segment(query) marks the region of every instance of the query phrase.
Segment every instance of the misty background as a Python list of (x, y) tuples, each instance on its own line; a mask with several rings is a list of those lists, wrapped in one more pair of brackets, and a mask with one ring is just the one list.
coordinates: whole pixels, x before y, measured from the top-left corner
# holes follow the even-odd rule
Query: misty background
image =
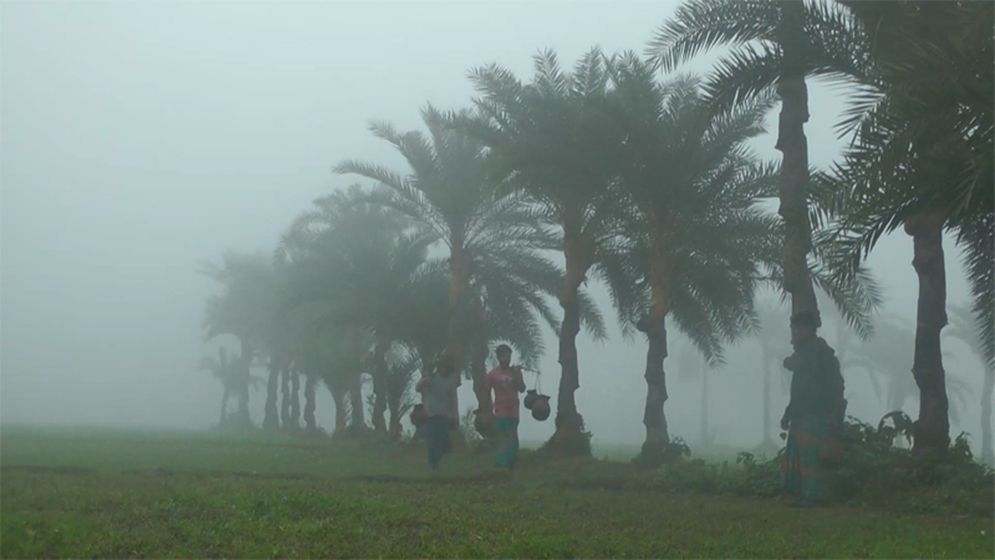
[[(428, 101), (445, 110), (468, 106), (474, 94), (466, 72), (495, 61), (524, 78), (532, 74), (532, 56), (539, 48), (553, 47), (567, 66), (595, 43), (609, 53), (625, 49), (641, 51), (655, 28), (673, 13), (677, 2), (491, 1), (482, 2), (162, 3), (103, 2), (99, 3), (0, 3), (0, 188), (0, 423), (88, 424), (139, 427), (207, 428), (215, 424), (222, 388), (197, 362), (223, 340), (205, 342), (201, 322), (204, 300), (218, 288), (197, 270), (203, 261), (219, 261), (223, 251), (271, 251), (288, 224), (316, 198), (349, 185), (352, 179), (331, 174), (331, 166), (345, 158), (374, 161), (405, 170), (401, 157), (365, 129), (370, 119), (388, 120), (403, 130), (420, 128), (418, 109)], [(606, 291), (596, 284), (592, 289), (610, 325), (611, 339), (602, 343), (580, 336), (581, 385), (576, 399), (596, 444), (639, 444), (643, 438), (645, 341), (620, 337)], [(718, 444), (752, 446), (761, 442), (761, 365), (757, 341), (749, 338), (727, 352), (727, 364), (711, 374), (710, 427)], [(868, 262), (884, 293), (883, 311), (913, 328), (917, 287), (910, 239), (899, 232), (881, 242)], [(672, 433), (693, 443), (699, 437), (700, 377), (678, 369), (683, 340), (672, 334), (666, 410)], [(813, 166), (828, 166), (842, 149), (832, 127), (845, 105), (844, 92), (815, 84), (809, 93), (812, 118), (806, 127)], [(973, 389), (950, 431), (978, 433), (981, 366), (962, 343), (945, 338), (946, 370)], [(862, 371), (844, 370), (851, 413), (874, 422), (888, 410)], [(949, 306), (969, 303), (959, 255), (950, 239), (946, 244)], [(541, 367), (545, 392), (555, 391), (559, 374), (552, 331)], [(524, 439), (546, 440), (554, 425), (525, 419), (520, 430)], [(333, 402), (323, 387), (318, 392), (317, 421), (327, 429), (332, 426)], [(778, 160), (770, 133), (755, 142), (765, 158)], [(252, 394), (253, 420), (261, 422), (264, 395)], [(474, 406), (468, 381), (461, 389), (461, 408)], [(776, 390), (774, 426), (787, 399)], [(707, 72), (711, 56), (683, 69)], [(833, 343), (835, 326), (827, 323), (822, 334)], [(775, 390), (784, 376), (780, 366), (773, 376)], [(905, 410), (915, 418), (916, 406), (910, 399)]]

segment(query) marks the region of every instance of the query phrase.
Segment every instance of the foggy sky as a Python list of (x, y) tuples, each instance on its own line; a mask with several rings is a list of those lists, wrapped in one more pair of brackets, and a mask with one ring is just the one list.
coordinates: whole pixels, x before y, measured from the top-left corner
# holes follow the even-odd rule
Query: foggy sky
[[(346, 157), (381, 162), (403, 172), (401, 159), (365, 129), (369, 119), (387, 119), (403, 130), (419, 127), (418, 109), (427, 101), (447, 110), (469, 105), (473, 90), (465, 75), (473, 67), (497, 61), (524, 79), (531, 75), (531, 56), (540, 48), (553, 47), (566, 67), (596, 43), (608, 52), (643, 48), (653, 31), (674, 10), (675, 2), (526, 2), (114, 3), (4, 2), (0, 7), (0, 159), (2, 260), (0, 334), (0, 422), (82, 423), (199, 428), (216, 423), (221, 387), (196, 365), (211, 348), (202, 337), (201, 316), (205, 298), (217, 287), (196, 272), (199, 262), (219, 259), (224, 250), (271, 250), (287, 224), (313, 200), (353, 181), (331, 174), (330, 167)], [(640, 442), (642, 438), (644, 343), (620, 340), (613, 325), (613, 340), (603, 344), (580, 340), (581, 385), (577, 403), (598, 441)], [(750, 363), (740, 360), (714, 377), (713, 425), (720, 441), (753, 444), (760, 440), (757, 379)], [(898, 234), (882, 242), (870, 261), (886, 291), (888, 311), (910, 319), (914, 314), (916, 289), (909, 238)], [(808, 126), (812, 164), (828, 166), (841, 147), (831, 127), (844, 105), (839, 91), (815, 85), (810, 96), (812, 119)], [(698, 382), (673, 376), (666, 410), (673, 433), (693, 437), (697, 431)], [(950, 303), (965, 302), (966, 290), (956, 251), (947, 243)], [(558, 368), (551, 350), (542, 363), (546, 393), (555, 391)], [(523, 438), (544, 438), (552, 424), (523, 420)], [(332, 404), (322, 387), (318, 411), (319, 423), (331, 428)], [(755, 143), (765, 157), (777, 158), (770, 134)], [(847, 377), (849, 395), (869, 390), (860, 376)], [(263, 393), (253, 393), (253, 420), (261, 421)], [(603, 290), (596, 288), (606, 318), (614, 316)], [(976, 402), (963, 428), (976, 433)], [(465, 383), (461, 406), (474, 402)]]

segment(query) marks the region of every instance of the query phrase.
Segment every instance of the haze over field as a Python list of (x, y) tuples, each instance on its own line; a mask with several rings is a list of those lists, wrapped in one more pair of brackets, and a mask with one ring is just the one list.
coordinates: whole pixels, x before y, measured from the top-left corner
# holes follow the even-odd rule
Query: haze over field
[[(539, 48), (553, 47), (567, 65), (596, 43), (606, 52), (643, 48), (655, 28), (674, 12), (676, 2), (488, 2), (167, 3), (92, 3), (6, 2), (0, 5), (0, 182), (2, 186), (2, 299), (0, 363), (0, 422), (206, 428), (216, 423), (221, 387), (197, 365), (219, 342), (205, 343), (201, 324), (205, 299), (217, 289), (212, 281), (196, 272), (202, 261), (217, 261), (225, 250), (271, 251), (291, 220), (318, 197), (352, 184), (352, 178), (334, 175), (330, 167), (347, 157), (405, 167), (396, 153), (366, 131), (369, 119), (391, 120), (401, 131), (421, 128), (418, 111), (427, 101), (447, 110), (469, 106), (475, 91), (466, 76), (471, 68), (495, 61), (523, 77), (531, 74), (532, 56)], [(605, 289), (592, 287), (611, 328), (608, 342), (580, 338), (581, 387), (576, 398), (596, 444), (639, 444), (643, 438), (645, 341), (620, 337)], [(717, 443), (749, 448), (761, 442), (759, 360), (756, 340), (729, 350), (728, 363), (711, 378), (710, 424)], [(868, 262), (885, 296), (883, 313), (912, 325), (917, 291), (910, 238), (898, 233), (881, 242)], [(845, 106), (840, 90), (816, 84), (809, 95), (813, 116), (807, 127), (812, 164), (827, 167), (842, 150), (832, 126)], [(982, 368), (965, 346), (945, 341), (948, 374), (966, 383), (968, 398), (950, 431), (977, 433)], [(699, 439), (700, 377), (676, 374), (669, 380), (668, 422), (674, 435)], [(844, 371), (851, 412), (874, 422), (888, 409), (861, 371)], [(958, 252), (946, 244), (949, 305), (970, 303)], [(558, 381), (555, 334), (549, 332), (541, 367), (548, 392)], [(546, 440), (554, 426), (526, 419), (520, 429), (524, 439)], [(331, 428), (333, 401), (322, 387), (317, 405), (318, 424)], [(755, 143), (762, 156), (778, 160), (770, 133)], [(678, 355), (687, 343), (675, 337), (667, 371), (677, 371)], [(263, 392), (252, 394), (253, 420), (262, 421)], [(475, 405), (468, 381), (460, 391), (462, 409)], [(705, 73), (711, 58), (686, 67)], [(822, 331), (832, 341), (836, 326), (828, 323)], [(915, 404), (910, 398), (905, 410), (915, 418)], [(773, 408), (781, 411), (787, 396), (782, 394)]]

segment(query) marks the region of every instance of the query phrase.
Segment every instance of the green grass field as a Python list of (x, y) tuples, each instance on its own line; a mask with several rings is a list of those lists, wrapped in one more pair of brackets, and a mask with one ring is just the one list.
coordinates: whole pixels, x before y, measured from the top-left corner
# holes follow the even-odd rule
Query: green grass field
[(366, 446), (289, 438), (235, 437), (209, 433), (133, 432), (87, 429), (35, 429), (20, 427), (0, 431), (0, 554), (4, 557), (300, 557), (888, 557), (992, 558), (994, 552), (991, 518), (911, 516), (847, 508), (796, 509), (779, 501), (725, 496), (606, 489), (577, 483), (593, 472), (627, 472), (627, 465), (592, 462), (541, 463), (527, 457), (513, 478), (492, 470), (487, 456), (463, 452), (450, 456), (441, 473), (428, 473), (420, 449), (380, 445)]

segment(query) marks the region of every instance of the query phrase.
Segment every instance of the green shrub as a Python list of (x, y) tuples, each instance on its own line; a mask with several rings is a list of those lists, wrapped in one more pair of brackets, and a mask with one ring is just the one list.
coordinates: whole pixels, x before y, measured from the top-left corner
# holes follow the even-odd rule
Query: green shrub
[[(876, 427), (852, 418), (847, 418), (842, 434), (845, 456), (840, 464), (828, 470), (831, 501), (856, 506), (871, 506), (897, 511), (942, 514), (993, 515), (993, 471), (973, 459), (965, 433), (958, 436), (947, 452), (936, 456), (913, 457), (910, 450), (894, 445), (900, 438), (910, 443), (912, 421), (904, 413), (894, 412), (885, 416)], [(577, 472), (568, 484), (572, 486), (674, 493), (710, 493), (773, 497), (782, 494), (782, 465), (784, 448), (771, 459), (743, 451), (737, 457), (735, 463), (709, 463), (692, 457), (690, 448), (676, 437), (666, 452), (668, 460), (651, 470), (637, 460), (635, 469), (603, 461), (599, 467)]]

